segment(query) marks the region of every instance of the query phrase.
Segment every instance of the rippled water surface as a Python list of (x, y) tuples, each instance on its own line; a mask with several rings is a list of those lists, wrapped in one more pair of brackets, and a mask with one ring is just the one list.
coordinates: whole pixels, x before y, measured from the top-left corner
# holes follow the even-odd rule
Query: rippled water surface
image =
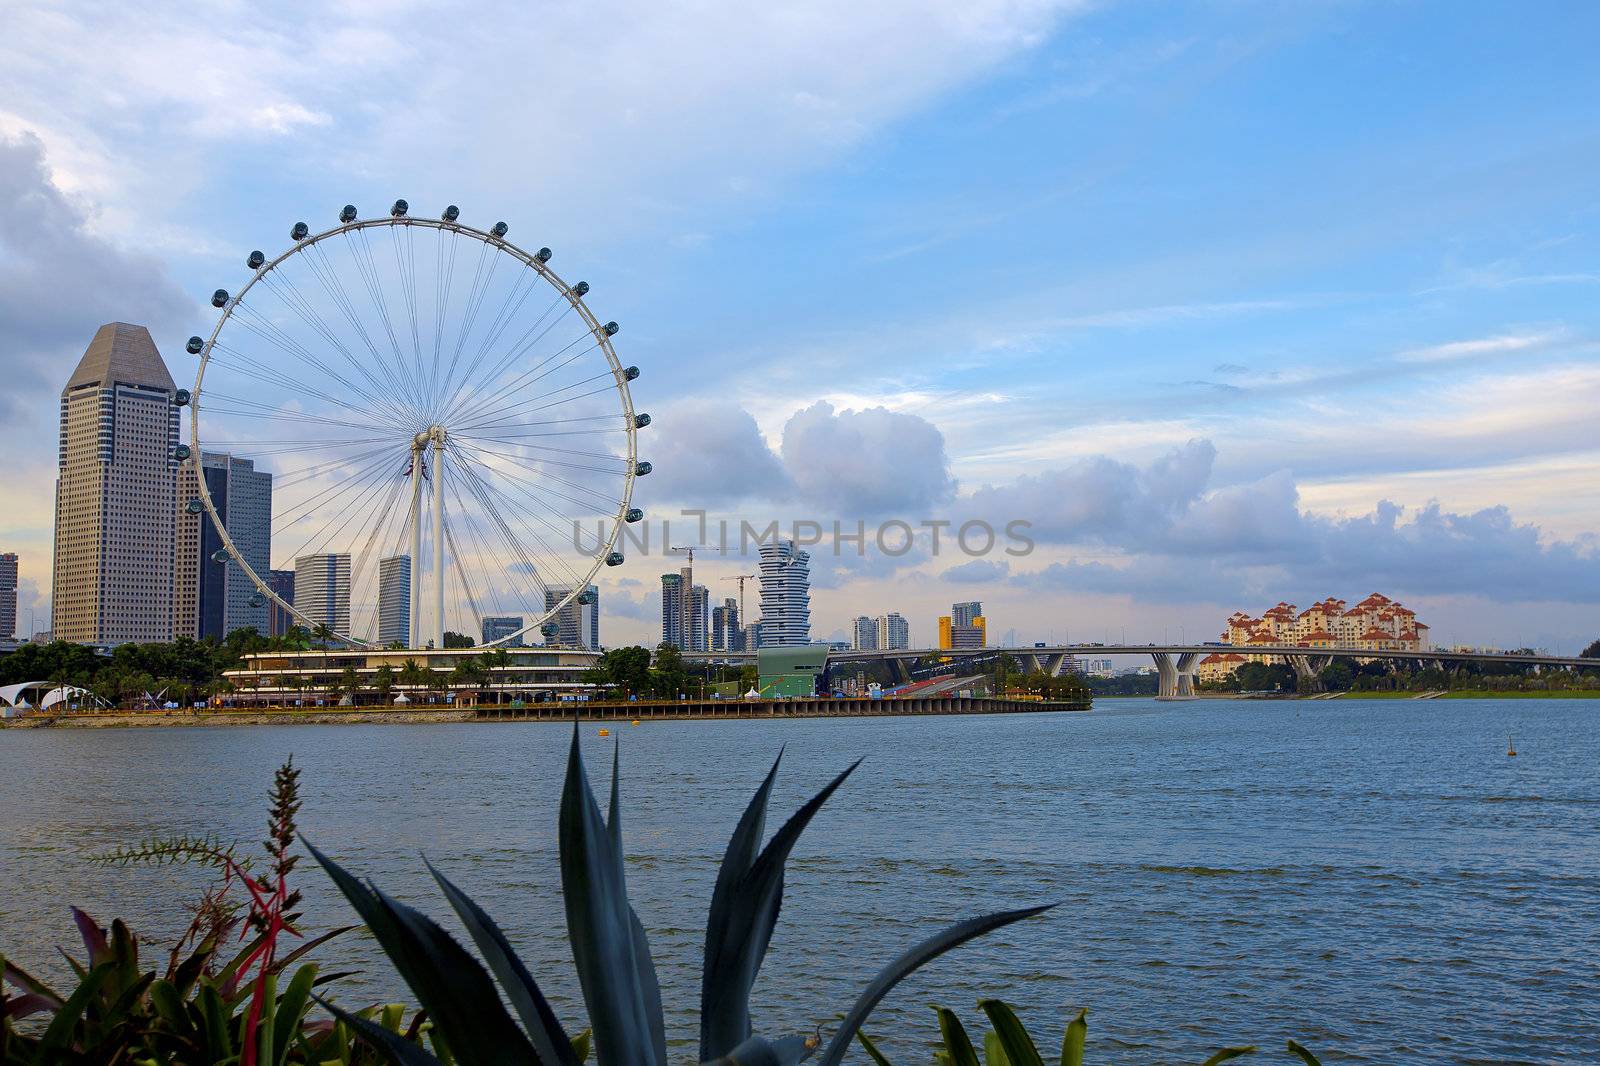
[[(942, 922), (987, 909), (1056, 900), (1059, 910), (947, 955), (886, 1000), (869, 1025), (901, 1063), (926, 1062), (934, 1000), (958, 1006), (975, 1026), (975, 999), (999, 993), (1053, 1044), (1070, 1009), (1090, 1006), (1091, 1062), (1197, 1062), (1223, 1043), (1255, 1042), (1277, 1050), (1291, 1034), (1324, 1052), (1324, 1062), (1591, 1062), (1600, 1059), (1600, 703), (1581, 701), (1103, 702), (1092, 713), (997, 717), (658, 723), (620, 729), (629, 885), (659, 962), (672, 1035), (687, 1048), (694, 1037), (704, 911), (725, 837), (780, 745), (788, 747), (773, 806), (780, 817), (859, 754), (867, 760), (800, 842), (781, 922), (758, 988), (759, 1030), (806, 1030), (839, 1014), (877, 965)], [(171, 936), (183, 920), (160, 901), (195, 891), (203, 875), (185, 870), (106, 871), (85, 856), (154, 833), (209, 833), (258, 840), (271, 771), (290, 752), (304, 771), (306, 835), (351, 867), (440, 917), (447, 913), (418, 857), (424, 851), (497, 916), (567, 1017), (581, 1013), (565, 941), (555, 853), (556, 811), (567, 728), (529, 724), (0, 731), (0, 950), (59, 974), (51, 948), (73, 943), (67, 904), (78, 903), (103, 920), (121, 914), (149, 935)], [(350, 939), (363, 971), (338, 993), (349, 1004), (404, 995), (369, 941)], [(311, 928), (346, 921), (350, 914), (315, 869), (300, 870)], [(606, 787), (612, 742), (582, 730), (597, 790)], [(1506, 758), (1508, 731), (1521, 755)]]

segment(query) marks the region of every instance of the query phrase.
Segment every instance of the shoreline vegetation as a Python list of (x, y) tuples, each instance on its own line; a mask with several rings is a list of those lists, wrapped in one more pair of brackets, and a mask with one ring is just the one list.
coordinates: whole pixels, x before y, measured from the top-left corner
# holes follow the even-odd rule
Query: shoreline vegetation
[[(300, 771), (287, 761), (273, 778), (264, 855), (254, 856), (213, 836), (153, 837), (96, 857), (102, 868), (190, 863), (214, 869), (217, 878), (198, 901), (164, 900), (166, 920), (186, 927), (164, 960), (149, 963), (150, 945), (119, 918), (104, 928), (86, 912), (71, 910), (87, 959), (70, 959), (77, 985), (57, 991), (18, 964), (15, 956), (0, 954), (0, 1066), (108, 1062), (250, 1066), (584, 1066), (668, 1066), (667, 1010), (645, 929), (629, 900), (622, 819), (620, 757), (613, 746), (609, 803), (603, 809), (591, 788), (574, 724), (558, 815), (558, 853), (568, 939), (590, 1027), (578, 1032), (563, 1025), (506, 934), (468, 893), (423, 859), (475, 951), (427, 915), (348, 871), (299, 832)], [(811, 1018), (782, 1018), (779, 1034), (756, 1033), (750, 999), (784, 901), (785, 867), (809, 823), (861, 764), (848, 765), (768, 836), (768, 805), (782, 757), (781, 751), (732, 830), (708, 905), (696, 1062), (706, 1066), (838, 1066), (857, 1043), (880, 1066), (889, 1062), (864, 1028), (874, 1010), (900, 982), (948, 952), (1017, 922), (1040, 918), (1057, 905), (1049, 901), (964, 919), (924, 937), (884, 963), (852, 1003), (822, 1003)], [(940, 1037), (932, 1058), (952, 1066), (978, 1066), (977, 1045), (989, 1064), (1044, 1065), (1038, 1044), (1008, 1003), (987, 997), (978, 1004), (991, 1028), (975, 1042), (952, 1010), (936, 1005)], [(339, 1004), (341, 936), (364, 926), (414, 996), (414, 1004)], [(308, 854), (349, 903), (358, 922), (313, 934), (300, 923), (297, 865)], [(1078, 1009), (1061, 1040), (1060, 1066), (1084, 1066), (1088, 1030), (1085, 1010)], [(1257, 1053), (1253, 1044), (1211, 1050), (1203, 1066)], [(1291, 1038), (1284, 1049), (1305, 1066), (1319, 1066), (1315, 1054)], [(1013, 972), (1036, 964), (1002, 942)]]

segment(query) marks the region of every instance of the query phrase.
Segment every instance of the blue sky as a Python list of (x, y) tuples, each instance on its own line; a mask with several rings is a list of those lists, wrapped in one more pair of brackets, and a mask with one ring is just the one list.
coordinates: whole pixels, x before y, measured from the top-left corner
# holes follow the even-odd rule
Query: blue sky
[[(454, 8), (384, 0), (326, 16), (313, 6), (234, 7), (205, 19), (156, 3), (136, 13), (96, 4), (15, 5), (0, 28), (0, 359), (14, 384), (1, 407), (20, 457), (0, 540), (19, 551), (37, 604), (47, 597), (53, 394), (98, 323), (113, 317), (150, 322), (178, 378), (191, 372), (180, 341), (207, 319), (206, 294), (240, 279), (247, 250), (284, 246), (292, 221), (330, 222), (345, 201), (372, 211), (403, 195), (421, 211), (455, 201), (471, 219), (499, 218), (596, 287), (590, 304), (623, 324), (621, 354), (646, 369), (635, 397), (657, 416), (644, 452), (659, 470), (640, 490), (653, 515), (695, 506), (750, 519), (1024, 518), (1040, 532), (1029, 558), (930, 557), (842, 559), (819, 566), (815, 633), (843, 631), (851, 615), (900, 609), (924, 639), (952, 599), (983, 599), (995, 633), (1029, 639), (1213, 634), (1230, 610), (1382, 590), (1418, 608), (1441, 640), (1572, 649), (1600, 635), (1600, 454), (1592, 424), (1600, 393), (1599, 125), (1595, 6), (1432, 3), (824, 4), (768, 13), (613, 3)], [(658, 559), (632, 559), (605, 592), (607, 640), (652, 639)], [(746, 569), (729, 559), (701, 565), (715, 579)]]

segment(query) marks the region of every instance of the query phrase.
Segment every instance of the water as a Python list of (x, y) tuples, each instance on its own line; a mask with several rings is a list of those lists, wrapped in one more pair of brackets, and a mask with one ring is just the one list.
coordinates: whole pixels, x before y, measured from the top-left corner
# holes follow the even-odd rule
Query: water
[[(956, 951), (898, 989), (868, 1024), (898, 1063), (924, 1063), (935, 1028), (928, 1002), (949, 1003), (977, 1027), (976, 999), (997, 994), (1015, 1003), (1044, 1043), (1055, 1044), (1070, 1012), (1090, 1006), (1091, 1062), (1197, 1062), (1223, 1043), (1258, 1042), (1281, 1061), (1284, 1038), (1295, 1035), (1334, 1062), (1588, 1062), (1600, 1057), (1600, 897), (1598, 704), (1576, 701), (1104, 702), (1093, 713), (995, 717), (654, 723), (620, 728), (629, 884), (659, 964), (673, 1039), (694, 1046), (704, 909), (727, 833), (781, 744), (788, 747), (773, 806), (776, 821), (859, 754), (868, 760), (816, 820), (797, 849), (778, 932), (757, 989), (758, 1031), (807, 1031), (839, 1015), (879, 964), (941, 923), (982, 911), (1054, 899), (1059, 910)], [(260, 839), (271, 771), (290, 752), (304, 771), (304, 832), (349, 867), (441, 918), (449, 914), (418, 858), (424, 850), (498, 918), (567, 1019), (581, 1017), (558, 897), (555, 812), (568, 729), (535, 724), (0, 731), (0, 950), (57, 975), (50, 948), (74, 943), (67, 903), (169, 938), (184, 922), (167, 900), (195, 891), (203, 875), (187, 869), (104, 871), (84, 856), (153, 833), (206, 833)], [(345, 943), (364, 971), (337, 994), (347, 1005), (406, 997), (368, 939)], [(350, 918), (318, 870), (301, 868), (310, 928)], [(606, 788), (612, 742), (582, 731), (597, 790)], [(1508, 731), (1521, 754), (1506, 758)]]

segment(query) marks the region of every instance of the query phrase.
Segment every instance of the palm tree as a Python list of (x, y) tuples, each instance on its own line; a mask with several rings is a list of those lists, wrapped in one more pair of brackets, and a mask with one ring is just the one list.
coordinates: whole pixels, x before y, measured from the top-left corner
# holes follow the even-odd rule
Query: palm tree
[(395, 672), (389, 664), (385, 663), (375, 670), (373, 681), (373, 686), (378, 693), (381, 702), (387, 705), (389, 701), (391, 691), (395, 682)]
[(319, 649), (327, 650), (335, 638), (335, 634), (327, 624), (319, 623), (312, 632)]
[[(511, 664), (511, 654), (503, 647), (496, 647), (481, 655), (479, 660), (487, 674), (487, 683), (493, 684), (494, 672), (506, 669)], [(494, 690), (496, 704), (501, 703), (502, 689), (497, 686)]]

